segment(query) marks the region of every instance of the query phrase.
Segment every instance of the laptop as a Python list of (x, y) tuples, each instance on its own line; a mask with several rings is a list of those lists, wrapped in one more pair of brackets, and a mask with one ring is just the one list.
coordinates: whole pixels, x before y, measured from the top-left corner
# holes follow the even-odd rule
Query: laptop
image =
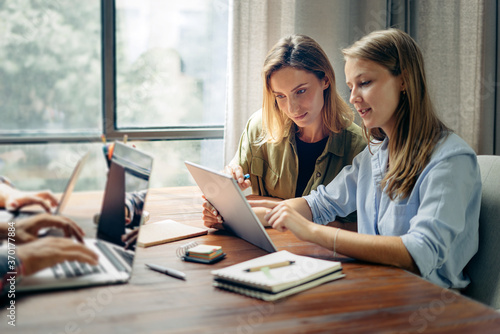
[(277, 250), (269, 236), (247, 201), (245, 196), (234, 179), (230, 176), (190, 162), (185, 161), (185, 165), (208, 201), (218, 210), (223, 219), (223, 224), (224, 228), (241, 238), (268, 252), (276, 252)]
[[(52, 214), (56, 215), (60, 214), (67, 204), (70, 197), (74, 189), (77, 180), (89, 156), (89, 151), (80, 158), (75, 166), (69, 179), (65, 187), (65, 189), (57, 206), (52, 210)], [(44, 211), (35, 211), (23, 210), (14, 212), (10, 212), (6, 210), (0, 210), (0, 216), (2, 220), (7, 221), (18, 220), (23, 218), (27, 218), (36, 214), (43, 212)], [(50, 229), (50, 228), (40, 230), (39, 236), (46, 235)]]
[(131, 232), (125, 227), (125, 203), (126, 193), (132, 193), (143, 200), (136, 204), (135, 214), (142, 217), (143, 207), (146, 199), (153, 160), (151, 156), (136, 149), (115, 141), (115, 146), (108, 173), (108, 177), (105, 190), (95, 238), (85, 238), (84, 241), (87, 246), (99, 255), (99, 264), (94, 266), (74, 261), (67, 261), (50, 268), (47, 268), (32, 275), (24, 277), (16, 286), (17, 291), (21, 292), (72, 288), (99, 285), (115, 284), (128, 282), (132, 274), (133, 263), (135, 258), (135, 246), (130, 249), (125, 249), (125, 245), (121, 238), (123, 234)]

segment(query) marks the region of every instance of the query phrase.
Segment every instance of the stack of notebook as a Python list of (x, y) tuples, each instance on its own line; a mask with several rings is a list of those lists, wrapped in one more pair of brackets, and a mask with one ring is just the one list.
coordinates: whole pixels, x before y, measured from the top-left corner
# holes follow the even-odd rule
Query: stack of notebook
[(222, 259), (226, 255), (222, 250), (221, 246), (217, 246), (201, 244), (187, 249), (184, 256), (182, 258), (186, 261), (205, 263), (209, 264), (210, 263), (214, 263)]
[(221, 269), (212, 271), (214, 278), (213, 285), (216, 287), (268, 301), (276, 300), (345, 276), (342, 272), (341, 262), (330, 261), (313, 258), (305, 256), (300, 256), (283, 250)]

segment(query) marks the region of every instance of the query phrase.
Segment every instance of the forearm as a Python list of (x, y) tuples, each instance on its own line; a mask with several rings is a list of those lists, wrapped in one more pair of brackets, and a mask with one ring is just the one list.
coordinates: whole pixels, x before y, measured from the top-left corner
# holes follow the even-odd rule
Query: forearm
[(8, 223), (6, 222), (0, 222), (0, 239), (6, 239), (8, 235)]
[(306, 200), (302, 197), (297, 197), (299, 198), (294, 198), (286, 200), (287, 203), (295, 210), (299, 213), (306, 219), (310, 221), (312, 221), (313, 218), (311, 209), (308, 204)]
[(0, 208), (6, 208), (8, 200), (12, 197), (19, 193), (19, 190), (18, 190), (9, 183), (4, 182), (6, 181), (0, 180), (0, 191)]
[(8, 196), (12, 190), (12, 188), (6, 184), (2, 183), (0, 183), (0, 208), (5, 208), (7, 197), (8, 199)]
[(346, 256), (364, 261), (389, 265), (401, 268), (419, 274), (416, 264), (404, 245), (400, 237), (394, 236), (378, 236), (357, 233), (345, 230), (339, 230), (337, 234), (337, 228), (332, 228), (328, 226), (316, 225), (311, 228), (311, 241), (316, 243), (321, 246)]

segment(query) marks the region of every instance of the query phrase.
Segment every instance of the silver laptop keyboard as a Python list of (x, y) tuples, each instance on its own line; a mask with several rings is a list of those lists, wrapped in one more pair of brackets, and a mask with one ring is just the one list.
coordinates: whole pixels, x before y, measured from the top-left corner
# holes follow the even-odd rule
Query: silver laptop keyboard
[[(62, 278), (75, 277), (92, 274), (106, 273), (105, 269), (101, 264), (94, 266), (88, 264), (75, 261), (66, 261), (56, 265), (51, 268), (56, 278)], [(126, 267), (120, 262), (106, 244), (95, 240), (95, 244), (118, 271), (128, 271)], [(116, 247), (114, 249), (130, 267), (132, 267), (133, 261), (133, 254)]]
[[(99, 241), (96, 241), (95, 244), (107, 258), (113, 265), (118, 271), (127, 271), (127, 269), (123, 265), (116, 257), (111, 250), (108, 245)], [(131, 268), (133, 258), (130, 259), (129, 257), (124, 257), (124, 254), (130, 255), (130, 254), (116, 247), (113, 249), (118, 252), (121, 256), (129, 265)]]
[(105, 273), (106, 271), (102, 265), (92, 266), (88, 264), (75, 261), (66, 261), (56, 265), (51, 268), (56, 278), (61, 278), (76, 277), (85, 275), (101, 273)]

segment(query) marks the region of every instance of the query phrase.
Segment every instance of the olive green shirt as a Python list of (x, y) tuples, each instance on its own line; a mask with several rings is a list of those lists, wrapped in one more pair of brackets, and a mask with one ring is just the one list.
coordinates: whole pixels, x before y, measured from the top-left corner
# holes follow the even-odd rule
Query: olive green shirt
[[(295, 197), (299, 166), (296, 143), (296, 126), (293, 125), (288, 137), (278, 144), (266, 143), (262, 145), (256, 144), (262, 130), (262, 115), (260, 110), (251, 116), (241, 137), (238, 150), (231, 163), (240, 165), (245, 173), (249, 173), (252, 186), (252, 194), (257, 195), (286, 199)], [(327, 185), (341, 171), (343, 167), (352, 163), (353, 158), (365, 148), (366, 144), (360, 127), (354, 123), (339, 133), (330, 133), (329, 137), (324, 150), (317, 160), (315, 170), (303, 192), (303, 196), (307, 195), (321, 184)]]

